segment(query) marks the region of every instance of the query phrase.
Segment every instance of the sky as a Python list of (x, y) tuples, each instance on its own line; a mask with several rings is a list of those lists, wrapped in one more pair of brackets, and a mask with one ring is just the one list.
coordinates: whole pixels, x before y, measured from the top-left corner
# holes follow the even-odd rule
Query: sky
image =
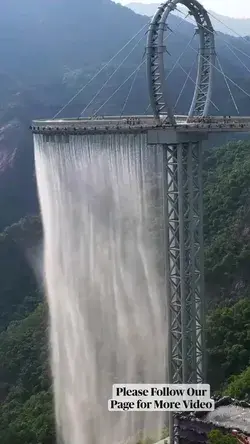
[[(250, 18), (250, 0), (199, 0), (206, 8), (225, 16), (241, 18)], [(145, 3), (162, 3), (164, 0), (115, 0), (125, 5), (132, 2)]]

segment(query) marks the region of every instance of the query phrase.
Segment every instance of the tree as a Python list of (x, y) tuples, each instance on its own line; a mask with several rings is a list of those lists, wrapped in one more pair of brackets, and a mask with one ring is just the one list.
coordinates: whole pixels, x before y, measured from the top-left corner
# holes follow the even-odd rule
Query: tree
[(52, 396), (50, 392), (43, 391), (32, 396), (24, 404), (17, 401), (7, 403), (0, 408), (0, 440), (1, 444), (55, 444), (56, 441)]
[(21, 321), (12, 322), (7, 329), (0, 334), (0, 398), (1, 402), (0, 413), (0, 440), (1, 444), (55, 444), (55, 429), (50, 375), (48, 361), (47, 316), (47, 310), (45, 304), (40, 304), (35, 311)]
[(207, 343), (209, 359), (209, 372), (208, 370), (209, 381), (214, 389), (218, 389), (227, 383), (230, 376), (240, 374), (249, 365), (250, 359), (250, 299), (246, 298), (237, 302), (237, 303), (230, 307), (218, 308), (213, 311), (208, 318), (207, 326), (208, 328)]
[(0, 234), (0, 267), (1, 271), (0, 276), (0, 332), (8, 326), (11, 321), (19, 320), (28, 316), (36, 307), (43, 297), (38, 288), (38, 283), (34, 271), (34, 259), (38, 259), (40, 251), (36, 250), (32, 257), (34, 248), (41, 244), (42, 236), (42, 229), (40, 217), (27, 217), (7, 228)]
[(208, 444), (238, 444), (238, 440), (235, 437), (228, 434), (224, 434), (219, 430), (213, 429), (208, 435), (209, 439)]
[(206, 250), (205, 255), (205, 267), (207, 287), (212, 297), (221, 295), (224, 299), (230, 297), (230, 293), (238, 293), (234, 290), (239, 286), (241, 294), (245, 286), (249, 284), (249, 277), (248, 266), (250, 258), (250, 233), (249, 229), (250, 221), (249, 201), (250, 179), (250, 142), (240, 141), (228, 144), (210, 151), (206, 157), (204, 179), (205, 184), (204, 195), (204, 230)]
[(247, 368), (247, 369), (243, 371), (240, 375), (230, 377), (229, 379), (229, 383), (225, 390), (224, 391), (224, 395), (227, 395), (234, 398), (239, 399), (250, 400), (250, 367)]

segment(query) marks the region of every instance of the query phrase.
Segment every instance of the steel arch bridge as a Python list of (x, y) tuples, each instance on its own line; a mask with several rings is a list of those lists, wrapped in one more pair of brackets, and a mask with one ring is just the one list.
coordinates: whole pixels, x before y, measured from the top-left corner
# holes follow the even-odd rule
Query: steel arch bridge
[(191, 106), (188, 115), (191, 116), (208, 116), (211, 99), (213, 79), (213, 68), (215, 64), (215, 43), (213, 26), (206, 10), (197, 0), (168, 0), (159, 7), (152, 20), (149, 29), (147, 43), (147, 66), (148, 86), (151, 105), (155, 119), (160, 122), (160, 115), (165, 115), (167, 120), (175, 126), (176, 122), (173, 109), (170, 102), (169, 96), (165, 82), (164, 55), (166, 51), (164, 44), (164, 33), (168, 28), (167, 21), (170, 13), (176, 8), (177, 4), (181, 4), (187, 7), (190, 15), (194, 16), (197, 26), (197, 33), (199, 33), (200, 44), (197, 75), (194, 94)]

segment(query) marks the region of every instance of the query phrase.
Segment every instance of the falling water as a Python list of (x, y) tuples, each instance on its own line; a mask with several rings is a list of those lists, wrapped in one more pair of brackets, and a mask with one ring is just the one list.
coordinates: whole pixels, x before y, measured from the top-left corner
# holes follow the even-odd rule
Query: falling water
[(44, 264), (45, 282), (50, 312), (51, 359), (54, 382), (55, 404), (58, 435), (64, 444), (110, 444), (130, 442), (135, 444), (139, 431), (158, 440), (164, 421), (164, 413), (140, 412), (108, 412), (108, 399), (112, 397), (112, 384), (117, 383), (166, 383), (166, 368), (165, 349), (166, 345), (165, 306), (165, 296), (160, 267), (162, 262), (159, 246), (163, 242), (160, 238), (161, 179), (162, 159), (159, 147), (147, 147), (144, 135), (105, 135), (48, 137), (38, 134), (35, 138), (36, 171), (44, 229)]

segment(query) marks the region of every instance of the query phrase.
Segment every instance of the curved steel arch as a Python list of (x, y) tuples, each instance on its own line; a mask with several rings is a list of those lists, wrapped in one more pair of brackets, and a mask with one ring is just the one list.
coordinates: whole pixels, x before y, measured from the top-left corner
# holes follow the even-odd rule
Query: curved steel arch
[(170, 103), (169, 95), (167, 91), (167, 86), (165, 80), (164, 55), (166, 48), (164, 45), (164, 31), (168, 28), (167, 23), (168, 16), (176, 7), (178, 3), (182, 4), (188, 8), (190, 14), (195, 18), (197, 25), (197, 33), (199, 33), (200, 41), (197, 76), (194, 94), (191, 106), (188, 115), (191, 116), (204, 116), (208, 115), (209, 107), (211, 100), (213, 76), (213, 68), (215, 64), (215, 47), (214, 30), (207, 12), (205, 8), (196, 0), (168, 0), (159, 7), (151, 22), (148, 34), (147, 45), (147, 72), (150, 101), (153, 111), (154, 117), (160, 122), (160, 115), (165, 115), (169, 122), (175, 125), (174, 110)]

